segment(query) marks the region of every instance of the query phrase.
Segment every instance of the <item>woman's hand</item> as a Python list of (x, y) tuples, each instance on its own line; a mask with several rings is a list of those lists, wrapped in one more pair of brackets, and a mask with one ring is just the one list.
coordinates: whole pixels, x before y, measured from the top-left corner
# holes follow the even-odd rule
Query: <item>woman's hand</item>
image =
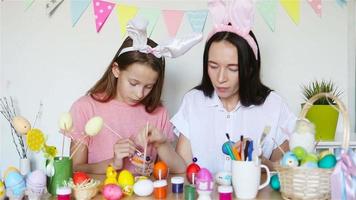
[(144, 126), (140, 131), (137, 137), (137, 140), (138, 144), (142, 145), (142, 147), (144, 147), (147, 140), (147, 143), (152, 143), (156, 146), (157, 146), (167, 141), (167, 139), (166, 135), (162, 133), (159, 129), (152, 125), (148, 125), (148, 127)]
[(115, 169), (119, 169), (123, 168), (123, 159), (126, 157), (132, 156), (133, 155), (136, 148), (136, 146), (131, 139), (121, 139), (117, 141), (117, 142), (114, 146), (114, 155), (113, 164)]

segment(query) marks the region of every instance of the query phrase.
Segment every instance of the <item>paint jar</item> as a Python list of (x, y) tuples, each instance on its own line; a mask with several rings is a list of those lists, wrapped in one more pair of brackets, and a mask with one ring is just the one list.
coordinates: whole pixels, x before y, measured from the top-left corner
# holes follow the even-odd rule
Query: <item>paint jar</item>
[(158, 180), (153, 182), (154, 192), (154, 197), (157, 199), (165, 199), (167, 196), (167, 181), (165, 180)]
[(177, 177), (173, 177), (171, 178), (172, 190), (173, 193), (183, 193), (184, 178), (183, 177), (175, 176)]
[(69, 187), (63, 186), (65, 187), (61, 187), (57, 188), (56, 192), (57, 194), (57, 200), (70, 200), (71, 198), (70, 199), (71, 193), (71, 188)]
[(187, 200), (195, 200), (196, 198), (196, 189), (194, 185), (188, 184), (189, 185), (185, 185), (184, 190), (184, 199)]
[(219, 200), (232, 200), (232, 194), (233, 190), (232, 186), (219, 186), (218, 189), (219, 196)]

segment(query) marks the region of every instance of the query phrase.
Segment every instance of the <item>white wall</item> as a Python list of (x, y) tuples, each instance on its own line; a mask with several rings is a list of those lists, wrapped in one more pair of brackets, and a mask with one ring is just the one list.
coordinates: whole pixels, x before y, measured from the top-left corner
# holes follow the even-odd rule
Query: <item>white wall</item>
[[(17, 99), (19, 112), (33, 123), (40, 101), (44, 102), (43, 115), (36, 125), (48, 135), (48, 143), (57, 146), (60, 150), (61, 142), (61, 137), (58, 132), (57, 121), (60, 114), (68, 110), (72, 102), (87, 91), (101, 75), (119, 47), (122, 40), (116, 14), (113, 12), (99, 34), (96, 33), (93, 15), (93, 10), (91, 5), (86, 11), (75, 27), (71, 27), (69, 1), (65, 1), (51, 18), (47, 17), (45, 13), (45, 1), (36, 1), (28, 11), (24, 12), (22, 1), (14, 1), (6, 0), (0, 3), (1, 9), (1, 49), (0, 82), (0, 96), (12, 96)], [(279, 5), (275, 32), (271, 32), (259, 14), (256, 15), (255, 33), (257, 37), (261, 48), (262, 62), (262, 78), (264, 82), (285, 98), (293, 111), (298, 115), (302, 98), (300, 85), (305, 84), (314, 79), (332, 79), (344, 92), (342, 100), (349, 106), (354, 120), (355, 103), (355, 42), (349, 42), (355, 40), (355, 23), (349, 21), (355, 18), (355, 4), (350, 0), (347, 8), (341, 8), (335, 1), (325, 0), (323, 4), (323, 18), (318, 18), (306, 1), (302, 1), (300, 25), (296, 26), (289, 18), (284, 10)], [(170, 112), (174, 114), (180, 103), (182, 95), (200, 81), (202, 68), (202, 56), (204, 43), (200, 43), (184, 56), (177, 59), (167, 59), (167, 67), (166, 80), (164, 91), (164, 101)], [(1, 116), (0, 121), (0, 170), (4, 170), (8, 165), (18, 165), (18, 158), (10, 137), (9, 126)], [(123, 1), (142, 7), (157, 7), (161, 9), (201, 9), (206, 8), (206, 0), (196, 1), (183, 0), (179, 1), (157, 0), (145, 1)], [(162, 16), (160, 17), (152, 37), (156, 41), (163, 41), (168, 38)], [(191, 29), (188, 21), (185, 17), (177, 35), (184, 35), (190, 33)], [(41, 154), (31, 155), (35, 167), (42, 163), (43, 159)], [(208, 18), (205, 30), (205, 36), (211, 30), (211, 17)]]

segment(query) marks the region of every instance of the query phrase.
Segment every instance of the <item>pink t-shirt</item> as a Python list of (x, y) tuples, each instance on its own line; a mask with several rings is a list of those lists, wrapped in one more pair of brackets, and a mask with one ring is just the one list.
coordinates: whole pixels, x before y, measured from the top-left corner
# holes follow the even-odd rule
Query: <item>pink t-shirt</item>
[[(135, 143), (135, 139), (141, 129), (148, 123), (155, 126), (163, 132), (163, 134), (166, 134), (169, 141), (173, 141), (174, 138), (173, 129), (168, 117), (167, 110), (163, 107), (158, 107), (153, 113), (146, 113), (144, 105), (131, 106), (121, 102), (114, 100), (104, 103), (99, 102), (88, 96), (83, 96), (76, 101), (72, 106), (70, 111), (73, 118), (73, 130), (71, 135), (74, 140), (81, 140), (88, 146), (88, 163), (96, 163), (108, 159), (113, 158), (114, 154), (113, 149), (114, 144), (121, 138), (109, 130), (111, 129), (124, 138), (131, 138)], [(100, 116), (104, 121), (104, 125), (101, 131), (96, 135), (92, 137), (85, 136), (84, 131), (86, 122), (94, 116)], [(157, 153), (153, 146), (149, 145), (147, 149), (147, 155), (150, 156), (151, 160), (156, 161)], [(124, 161), (124, 168), (125, 168), (133, 172), (134, 167), (127, 157)]]

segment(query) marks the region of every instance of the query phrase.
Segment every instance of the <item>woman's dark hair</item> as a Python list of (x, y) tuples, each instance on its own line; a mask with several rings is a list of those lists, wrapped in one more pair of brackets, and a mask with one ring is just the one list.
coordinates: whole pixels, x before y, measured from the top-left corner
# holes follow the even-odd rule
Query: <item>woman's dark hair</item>
[[(102, 76), (97, 82), (86, 94), (89, 95), (96, 100), (100, 102), (107, 102), (115, 98), (117, 94), (117, 79), (112, 72), (113, 63), (115, 62), (118, 64), (119, 70), (126, 70), (131, 64), (138, 63), (146, 65), (152, 68), (156, 72), (158, 73), (158, 77), (157, 81), (153, 87), (151, 91), (141, 102), (145, 107), (146, 111), (150, 113), (154, 111), (157, 107), (161, 105), (161, 95), (164, 81), (165, 67), (165, 62), (164, 58), (158, 58), (151, 54), (144, 53), (137, 51), (129, 51), (118, 56), (122, 50), (127, 47), (131, 47), (133, 42), (131, 38), (127, 37), (114, 57), (107, 68), (105, 72)], [(158, 45), (152, 40), (148, 38), (147, 44), (153, 48)]]
[[(217, 42), (226, 41), (234, 45), (237, 49), (238, 55), (239, 77), (239, 88), (238, 92), (240, 101), (243, 106), (258, 105), (262, 105), (269, 94), (272, 90), (266, 86), (261, 82), (260, 75), (260, 64), (261, 66), (259, 47), (258, 50), (258, 56), (256, 61), (254, 53), (252, 49), (247, 42), (247, 41), (240, 36), (234, 33), (228, 32), (218, 32), (211, 37), (205, 44), (203, 59), (203, 75), (201, 83), (194, 88), (203, 91), (205, 96), (212, 97), (214, 90), (212, 83), (208, 74), (208, 60), (209, 50), (213, 42)], [(258, 47), (257, 41), (252, 31), (248, 34), (250, 34), (255, 41)]]

